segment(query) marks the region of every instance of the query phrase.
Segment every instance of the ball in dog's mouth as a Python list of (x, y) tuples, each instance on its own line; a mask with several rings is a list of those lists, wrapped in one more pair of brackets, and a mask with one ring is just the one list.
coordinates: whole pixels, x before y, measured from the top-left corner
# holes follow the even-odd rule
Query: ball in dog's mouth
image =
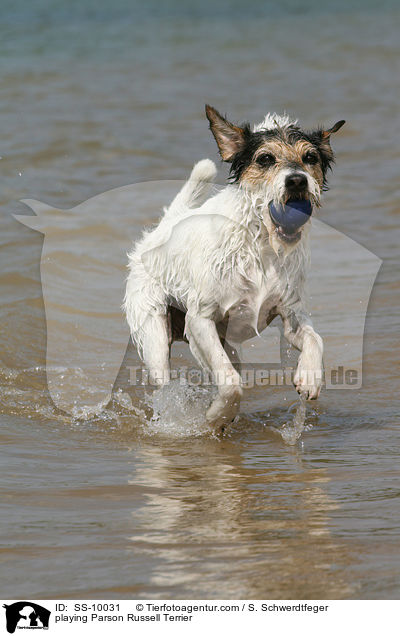
[(298, 241), (301, 235), (301, 228), (309, 219), (312, 213), (312, 207), (311, 202), (307, 199), (292, 199), (283, 204), (275, 205), (272, 201), (269, 205), (269, 212), (271, 219), (276, 227), (276, 231), (280, 238), (290, 243)]

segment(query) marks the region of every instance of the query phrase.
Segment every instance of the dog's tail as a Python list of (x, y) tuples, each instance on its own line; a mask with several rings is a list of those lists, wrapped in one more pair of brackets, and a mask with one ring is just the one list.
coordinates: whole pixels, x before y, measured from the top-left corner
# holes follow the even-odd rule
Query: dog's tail
[(215, 163), (209, 159), (203, 159), (194, 165), (190, 176), (182, 188), (178, 193), (168, 208), (165, 209), (165, 215), (170, 216), (178, 216), (186, 210), (193, 208), (200, 207), (208, 197), (210, 192), (211, 187), (214, 182), (217, 172)]

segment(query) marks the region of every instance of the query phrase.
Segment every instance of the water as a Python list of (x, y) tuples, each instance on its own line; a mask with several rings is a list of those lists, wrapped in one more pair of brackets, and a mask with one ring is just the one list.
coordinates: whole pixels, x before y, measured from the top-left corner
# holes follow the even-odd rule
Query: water
[[(399, 424), (399, 302), (398, 215), (399, 134), (397, 72), (399, 10), (394, 2), (339, 2), (331, 6), (313, 2), (258, 3), (244, 12), (242, 3), (201, 3), (63, 2), (40, 2), (3, 2), (1, 12), (1, 247), (1, 303), (0, 436), (2, 442), (1, 593), (4, 598), (88, 597), (97, 598), (398, 598), (400, 586)], [(345, 119), (348, 123), (333, 141), (338, 157), (320, 218), (384, 260), (369, 302), (365, 331), (363, 388), (326, 391), (305, 414), (293, 389), (257, 387), (246, 391), (239, 418), (222, 439), (205, 431), (203, 415), (211, 393), (174, 384), (164, 395), (148, 396), (130, 386), (128, 367), (138, 364), (133, 347), (128, 348), (108, 406), (80, 419), (59, 409), (50, 398), (46, 380), (46, 324), (39, 265), (44, 236), (18, 223), (11, 214), (30, 214), (19, 199), (34, 198), (61, 208), (70, 208), (104, 191), (140, 181), (184, 179), (196, 159), (217, 154), (204, 119), (203, 105), (206, 100), (238, 120), (260, 121), (267, 110), (289, 111), (306, 126)], [(120, 226), (115, 227), (111, 211), (86, 227), (86, 237), (96, 237), (101, 248), (87, 270), (104, 276), (112, 268), (124, 278), (125, 243), (158, 218), (159, 207), (146, 212), (126, 209)], [(64, 293), (57, 353), (68, 353), (93, 336), (106, 357), (106, 341), (95, 332), (80, 340), (72, 328), (86, 295), (74, 288), (74, 296)], [(339, 339), (352, 298), (352, 273), (345, 262), (330, 296), (337, 308), (319, 327)], [(58, 274), (69, 283), (77, 263), (89, 266), (81, 235), (71, 233)], [(186, 347), (174, 349), (174, 365), (191, 362)], [(47, 369), (51, 377), (69, 373), (61, 363)], [(93, 330), (97, 329), (98, 311), (93, 310)]]

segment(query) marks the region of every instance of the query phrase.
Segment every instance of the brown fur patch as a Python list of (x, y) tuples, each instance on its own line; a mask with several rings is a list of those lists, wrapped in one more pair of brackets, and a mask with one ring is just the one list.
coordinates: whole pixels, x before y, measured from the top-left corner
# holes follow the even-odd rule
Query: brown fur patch
[[(283, 169), (292, 167), (295, 171), (297, 169), (308, 173), (315, 179), (321, 188), (323, 184), (323, 173), (320, 161), (314, 164), (309, 164), (303, 160), (307, 152), (317, 153), (312, 143), (306, 140), (299, 140), (292, 144), (281, 139), (271, 139), (264, 142), (257, 150), (250, 165), (244, 170), (241, 180), (246, 182), (251, 185), (256, 186), (266, 183), (273, 183), (280, 171)], [(269, 167), (263, 167), (256, 160), (265, 154), (269, 154), (273, 155), (275, 159), (275, 163)]]

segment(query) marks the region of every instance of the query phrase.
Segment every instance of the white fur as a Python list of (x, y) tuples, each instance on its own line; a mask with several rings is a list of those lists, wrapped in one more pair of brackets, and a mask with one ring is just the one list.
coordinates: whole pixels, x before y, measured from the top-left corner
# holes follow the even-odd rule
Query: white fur
[[(318, 397), (322, 378), (322, 340), (314, 331), (304, 304), (305, 271), (309, 256), (308, 238), (309, 222), (303, 227), (301, 240), (294, 246), (283, 245), (277, 236), (268, 212), (268, 202), (282, 195), (283, 179), (272, 188), (250, 189), (231, 184), (207, 199), (216, 172), (215, 165), (209, 160), (204, 160), (195, 165), (190, 177), (164, 214), (158, 226), (152, 231), (145, 233), (129, 255), (129, 270), (124, 305), (133, 340), (150, 373), (151, 382), (161, 385), (169, 381), (169, 355), (170, 339), (167, 317), (169, 304), (186, 311), (185, 333), (193, 354), (201, 366), (211, 371), (218, 386), (218, 395), (207, 413), (207, 420), (214, 429), (219, 430), (236, 415), (242, 391), (240, 377), (231, 358), (221, 345), (218, 329), (224, 319), (228, 319), (226, 338), (231, 343), (239, 343), (261, 332), (272, 309), (282, 317), (286, 338), (302, 352), (295, 378), (296, 389), (310, 398)], [(262, 123), (263, 128), (272, 117), (277, 125), (277, 116), (271, 115)], [(286, 119), (280, 118), (279, 125), (285, 125)], [(314, 186), (309, 180), (311, 195)]]
[(285, 112), (282, 116), (275, 113), (268, 113), (265, 117), (263, 121), (258, 124), (254, 125), (253, 130), (255, 132), (272, 129), (278, 127), (283, 127), (297, 124), (297, 120), (292, 120)]

